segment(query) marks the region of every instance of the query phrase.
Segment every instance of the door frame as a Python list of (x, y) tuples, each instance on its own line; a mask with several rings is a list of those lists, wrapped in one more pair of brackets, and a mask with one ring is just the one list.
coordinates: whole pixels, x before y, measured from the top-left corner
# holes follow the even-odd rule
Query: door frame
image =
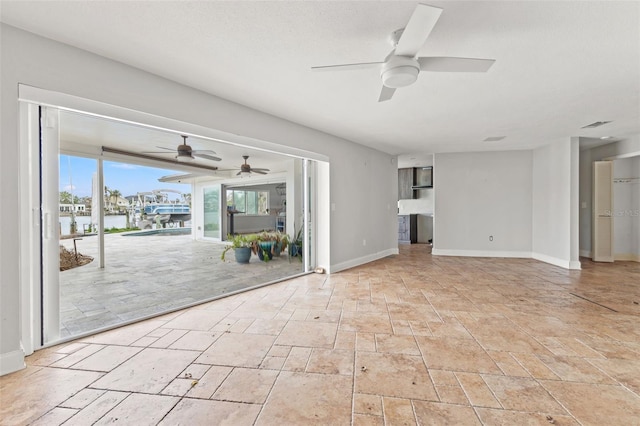
[(42, 215), (40, 195), (40, 107), (35, 104), (19, 102), (20, 170), (20, 265), (21, 343), (25, 355), (29, 355), (42, 346), (42, 339), (43, 333), (42, 326), (41, 294), (42, 270), (41, 255)]
[(63, 341), (42, 344), (42, 313), (39, 308), (42, 295), (40, 289), (42, 267), (40, 259), (42, 226), (39, 219), (41, 215), (40, 204), (40, 187), (41, 183), (39, 141), (39, 120), (34, 119), (34, 112), (41, 106), (53, 107), (62, 110), (76, 112), (130, 124), (143, 125), (148, 127), (166, 131), (174, 131), (178, 129), (201, 138), (222, 141), (238, 146), (242, 146), (315, 161), (325, 172), (325, 179), (317, 182), (318, 190), (323, 192), (322, 202), (316, 206), (327, 221), (323, 226), (324, 232), (315, 233), (314, 244), (322, 255), (317, 257), (316, 264), (325, 265), (328, 273), (330, 266), (330, 239), (329, 208), (330, 192), (328, 175), (329, 165), (329, 157), (318, 153), (249, 137), (228, 133), (203, 126), (75, 96), (39, 88), (19, 83), (18, 87), (20, 142), (20, 161), (19, 184), (21, 194), (19, 206), (20, 216), (20, 305), (20, 323), (21, 344), (25, 355), (30, 355), (36, 349)]
[[(593, 207), (592, 216), (592, 260), (598, 262), (614, 262), (614, 215), (612, 214), (613, 204), (613, 161), (608, 161), (593, 161), (592, 203)], [(598, 246), (600, 241), (599, 234), (599, 230), (601, 226), (608, 227), (608, 236), (609, 254), (601, 255)], [(609, 206), (600, 206), (599, 199), (599, 194), (603, 191), (608, 192), (607, 202)], [(603, 172), (609, 176), (608, 183), (600, 182), (599, 174)]]

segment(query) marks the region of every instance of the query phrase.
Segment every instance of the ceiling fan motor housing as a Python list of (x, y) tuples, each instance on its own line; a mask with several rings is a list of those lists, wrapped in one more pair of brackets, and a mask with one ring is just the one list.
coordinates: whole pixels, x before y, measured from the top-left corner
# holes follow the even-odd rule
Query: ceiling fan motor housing
[(381, 75), (384, 86), (391, 88), (401, 88), (413, 84), (417, 79), (420, 70), (420, 66), (418, 62), (415, 58), (403, 56), (392, 55), (383, 65)]
[(183, 144), (178, 146), (176, 159), (180, 161), (189, 161), (193, 160), (192, 153), (192, 149), (189, 145)]

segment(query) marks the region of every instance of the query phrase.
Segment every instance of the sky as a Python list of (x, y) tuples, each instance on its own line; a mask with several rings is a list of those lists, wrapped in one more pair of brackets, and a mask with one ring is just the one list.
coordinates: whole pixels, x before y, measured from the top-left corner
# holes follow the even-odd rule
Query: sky
[[(105, 186), (112, 190), (118, 189), (123, 196), (135, 195), (139, 192), (146, 192), (159, 189), (172, 189), (187, 193), (191, 192), (191, 185), (158, 182), (158, 178), (179, 173), (178, 171), (141, 166), (110, 161), (104, 161), (103, 165)], [(59, 155), (59, 177), (60, 191), (72, 192), (74, 196), (83, 197), (92, 195), (92, 176), (97, 170), (97, 160), (65, 155)], [(169, 194), (170, 199), (176, 198), (179, 194)]]

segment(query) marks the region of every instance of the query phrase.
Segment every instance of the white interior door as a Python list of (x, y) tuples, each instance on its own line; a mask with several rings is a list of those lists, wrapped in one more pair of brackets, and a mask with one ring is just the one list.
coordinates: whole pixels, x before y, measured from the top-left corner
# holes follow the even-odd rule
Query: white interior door
[(599, 262), (614, 262), (613, 249), (613, 216), (612, 212), (613, 206), (613, 161), (595, 161), (593, 167), (593, 208), (592, 259)]

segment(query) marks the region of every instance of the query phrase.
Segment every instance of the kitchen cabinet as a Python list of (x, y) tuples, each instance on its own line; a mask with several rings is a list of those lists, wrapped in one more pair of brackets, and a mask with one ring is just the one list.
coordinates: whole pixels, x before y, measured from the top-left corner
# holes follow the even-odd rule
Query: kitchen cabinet
[(413, 168), (402, 168), (398, 170), (398, 200), (405, 199), (413, 199), (413, 190), (412, 190), (414, 175)]
[(398, 215), (398, 241), (401, 243), (417, 243), (418, 230), (417, 221), (417, 214), (412, 214), (408, 215)]
[(402, 168), (398, 169), (398, 200), (407, 199), (414, 199), (421, 198), (419, 191), (425, 190), (433, 187), (433, 167), (416, 167), (414, 168)]

